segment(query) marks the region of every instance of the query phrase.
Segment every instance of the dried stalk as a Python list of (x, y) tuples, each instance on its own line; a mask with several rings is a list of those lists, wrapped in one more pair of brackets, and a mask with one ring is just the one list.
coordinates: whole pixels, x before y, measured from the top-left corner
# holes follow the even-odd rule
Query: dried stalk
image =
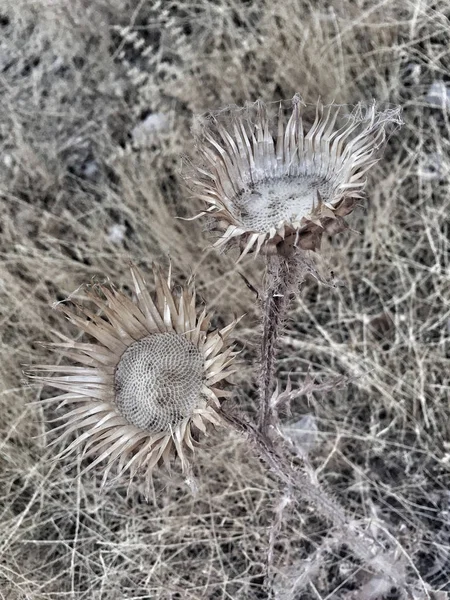
[(262, 304), (263, 322), (263, 333), (261, 347), (259, 382), (259, 428), (262, 433), (267, 433), (271, 420), (270, 399), (275, 386), (274, 381), (276, 346), (281, 332), (288, 308), (290, 291), (297, 268), (296, 261), (277, 254), (267, 257), (266, 270), (266, 281)]
[(397, 557), (394, 549), (387, 549), (373, 536), (368, 532), (361, 529), (339, 503), (331, 497), (327, 493), (319, 483), (303, 469), (293, 466), (291, 462), (269, 438), (251, 423), (242, 418), (239, 414), (222, 410), (222, 415), (228, 423), (241, 433), (246, 434), (253, 445), (260, 458), (270, 470), (286, 488), (293, 491), (292, 499), (298, 502), (307, 502), (315, 507), (318, 513), (335, 527), (341, 534), (347, 545), (360, 560), (375, 573), (380, 574), (389, 579), (393, 585), (406, 586), (403, 569), (399, 568), (403, 557)]

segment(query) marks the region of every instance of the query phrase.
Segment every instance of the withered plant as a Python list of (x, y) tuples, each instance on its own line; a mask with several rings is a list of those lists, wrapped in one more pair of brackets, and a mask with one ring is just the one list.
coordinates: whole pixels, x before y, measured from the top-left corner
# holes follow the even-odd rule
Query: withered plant
[[(229, 337), (237, 321), (213, 331), (207, 309), (198, 310), (193, 283), (176, 292), (169, 276), (155, 267), (155, 298), (151, 296), (141, 272), (132, 265), (135, 301), (112, 286), (88, 287), (87, 297), (100, 311), (101, 315), (78, 303), (72, 308), (60, 305), (70, 322), (96, 341), (80, 342), (63, 337), (52, 346), (61, 351), (78, 366), (38, 365), (35, 379), (64, 393), (44, 401), (49, 404), (73, 405), (71, 412), (61, 415), (63, 432), (54, 444), (78, 434), (59, 456), (65, 456), (82, 448), (84, 458), (92, 458), (83, 474), (104, 462), (103, 484), (116, 466), (116, 477), (140, 478), (146, 482), (148, 496), (153, 469), (164, 464), (169, 467), (174, 456), (180, 458), (182, 470), (192, 482), (192, 460), (195, 447), (208, 424), (230, 426), (247, 436), (258, 456), (280, 482), (281, 492), (267, 552), (268, 572), (270, 576), (275, 543), (284, 507), (292, 502), (307, 501), (338, 533), (341, 540), (363, 564), (367, 598), (374, 591), (396, 586), (415, 593), (415, 584), (407, 581), (405, 558), (398, 545), (386, 536), (367, 531), (319, 483), (305, 453), (295, 451), (284, 436), (281, 415), (294, 399), (317, 389), (330, 392), (346, 384), (345, 378), (317, 384), (310, 380), (293, 388), (290, 379), (283, 391), (276, 377), (276, 348), (292, 300), (308, 275), (325, 282), (314, 263), (313, 254), (319, 252), (323, 236), (335, 235), (349, 227), (345, 219), (362, 198), (368, 170), (379, 160), (389, 129), (401, 123), (398, 109), (378, 110), (375, 104), (348, 111), (344, 106), (315, 104), (314, 115), (297, 94), (287, 110), (285, 102), (267, 106), (262, 102), (209, 115), (198, 123), (195, 138), (198, 159), (186, 176), (194, 195), (206, 203), (206, 209), (195, 217), (207, 217), (210, 229), (219, 235), (213, 246), (237, 254), (237, 260), (263, 260), (265, 267), (264, 279), (253, 288), (261, 307), (262, 322), (258, 374), (258, 413), (254, 418), (239, 409), (239, 390), (227, 381), (239, 363)], [(232, 395), (232, 402), (223, 402)]]

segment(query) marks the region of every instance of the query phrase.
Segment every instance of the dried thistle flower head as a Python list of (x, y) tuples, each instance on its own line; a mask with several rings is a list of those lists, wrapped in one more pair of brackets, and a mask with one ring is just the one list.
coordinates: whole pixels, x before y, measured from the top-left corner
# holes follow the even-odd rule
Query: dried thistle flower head
[(61, 417), (69, 422), (61, 426), (63, 433), (54, 443), (69, 437), (75, 431), (83, 431), (59, 456), (67, 456), (82, 446), (84, 457), (98, 455), (85, 471), (91, 470), (103, 460), (107, 460), (103, 480), (104, 485), (113, 464), (117, 462), (119, 475), (129, 472), (131, 480), (139, 470), (149, 481), (153, 467), (162, 462), (168, 464), (172, 455), (179, 456), (184, 472), (189, 467), (185, 450), (194, 450), (194, 440), (208, 422), (218, 426), (219, 421), (216, 410), (221, 398), (230, 394), (221, 388), (221, 384), (233, 371), (229, 368), (236, 354), (229, 344), (229, 336), (237, 321), (220, 330), (208, 331), (210, 318), (204, 309), (199, 315), (196, 308), (194, 288), (184, 288), (178, 297), (171, 289), (170, 276), (166, 281), (160, 269), (155, 268), (156, 299), (152, 299), (140, 272), (133, 266), (131, 270), (137, 301), (133, 301), (113, 287), (98, 285), (88, 289), (88, 298), (100, 308), (105, 318), (78, 304), (76, 311), (60, 305), (68, 320), (95, 339), (95, 343), (75, 342), (61, 335), (62, 342), (50, 344), (53, 348), (65, 350), (65, 355), (82, 366), (39, 365), (36, 370), (55, 374), (34, 376), (38, 381), (66, 392), (46, 401), (60, 405), (75, 404), (75, 409)]
[(285, 125), (282, 103), (279, 105), (278, 116), (273, 119), (262, 100), (244, 109), (234, 108), (212, 116), (196, 140), (201, 160), (191, 178), (191, 184), (197, 196), (210, 206), (200, 215), (211, 214), (222, 235), (214, 246), (221, 247), (234, 238), (239, 238), (241, 249), (240, 259), (252, 250), (288, 253), (295, 247), (316, 250), (319, 246), (323, 232), (334, 233), (347, 227), (342, 218), (351, 212), (365, 185), (364, 175), (377, 160), (374, 155), (385, 139), (387, 123), (399, 122), (399, 110), (377, 112), (374, 105), (364, 111), (359, 106), (341, 127), (335, 127), (342, 108), (336, 105), (324, 106), (317, 102), (314, 122), (308, 130), (304, 131), (303, 116), (306, 106), (295, 95), (290, 117)]

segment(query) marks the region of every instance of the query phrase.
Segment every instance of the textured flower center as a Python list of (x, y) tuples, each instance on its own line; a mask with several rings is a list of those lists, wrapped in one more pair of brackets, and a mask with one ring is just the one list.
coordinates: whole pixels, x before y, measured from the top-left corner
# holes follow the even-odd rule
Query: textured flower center
[(122, 355), (115, 371), (115, 402), (120, 413), (132, 424), (139, 428), (156, 433), (170, 430), (190, 414), (198, 402), (203, 384), (204, 372), (204, 358), (196, 346), (183, 337), (174, 333), (152, 334), (133, 343)]
[(308, 175), (301, 175), (293, 177), (284, 177), (277, 179), (270, 179), (259, 182), (250, 189), (244, 191), (232, 201), (236, 210), (236, 215), (247, 230), (264, 233), (275, 227), (279, 226), (282, 222), (286, 223), (299, 221), (302, 217), (310, 215), (318, 201), (318, 190), (323, 201), (330, 201), (334, 187), (333, 182), (323, 177)]

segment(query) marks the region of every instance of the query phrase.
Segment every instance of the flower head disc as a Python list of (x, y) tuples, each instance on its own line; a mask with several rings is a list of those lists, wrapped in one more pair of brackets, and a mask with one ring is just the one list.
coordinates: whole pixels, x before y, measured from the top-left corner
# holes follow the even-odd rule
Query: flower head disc
[(105, 319), (79, 304), (77, 311), (61, 306), (68, 320), (95, 339), (95, 343), (76, 342), (60, 335), (62, 342), (51, 344), (53, 348), (65, 350), (65, 355), (81, 366), (38, 366), (35, 370), (55, 373), (51, 375), (38, 374), (35, 379), (65, 392), (44, 402), (74, 405), (75, 409), (61, 417), (69, 422), (61, 426), (63, 432), (54, 445), (79, 430), (81, 434), (58, 456), (66, 456), (82, 446), (84, 456), (97, 456), (85, 471), (93, 469), (100, 461), (107, 460), (103, 480), (104, 484), (113, 464), (117, 462), (119, 475), (128, 472), (132, 479), (138, 472), (144, 472), (148, 481), (155, 466), (162, 462), (168, 464), (172, 455), (178, 455), (184, 471), (188, 466), (186, 451), (194, 449), (194, 441), (200, 432), (206, 432), (205, 423), (220, 424), (216, 409), (220, 405), (219, 399), (229, 394), (220, 385), (233, 371), (229, 368), (236, 354), (227, 340), (237, 321), (218, 331), (208, 331), (210, 317), (203, 311), (198, 315), (195, 303), (195, 291), (187, 287), (177, 296), (159, 269), (155, 269), (156, 298), (152, 298), (139, 271), (132, 266), (132, 274), (136, 299), (135, 303), (114, 287), (94, 286), (86, 292), (90, 300), (100, 308)]
[(204, 213), (213, 216), (222, 235), (215, 245), (219, 248), (234, 238), (240, 239), (241, 251), (240, 259), (253, 249), (258, 254), (261, 250), (289, 252), (289, 248), (298, 247), (315, 250), (319, 247), (323, 232), (334, 233), (346, 227), (342, 217), (351, 212), (365, 185), (364, 175), (376, 161), (375, 154), (385, 140), (387, 124), (400, 121), (397, 109), (377, 113), (373, 104), (367, 111), (356, 110), (341, 127), (335, 127), (342, 107), (316, 104), (315, 119), (308, 131), (304, 130), (303, 115), (306, 109), (296, 95), (292, 103), (292, 111), (286, 125), (281, 103), (277, 116), (270, 115), (265, 104), (260, 101), (244, 109), (231, 109), (211, 118), (197, 139), (197, 145), (201, 160), (191, 181), (195, 194), (209, 205)]

